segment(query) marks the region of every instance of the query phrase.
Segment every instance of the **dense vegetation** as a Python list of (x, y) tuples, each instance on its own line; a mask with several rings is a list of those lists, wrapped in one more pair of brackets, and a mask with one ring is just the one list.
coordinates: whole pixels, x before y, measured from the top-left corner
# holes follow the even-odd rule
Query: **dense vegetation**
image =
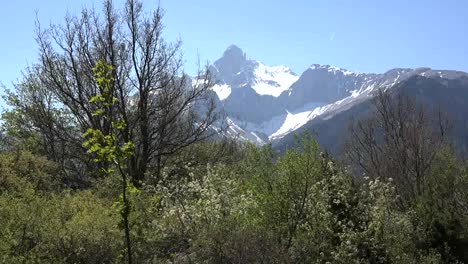
[[(279, 158), (269, 146), (261, 148), (247, 146), (233, 152), (222, 161), (216, 161), (209, 154), (221, 147), (216, 143), (199, 144), (180, 154), (179, 159), (164, 168), (161, 181), (149, 183), (128, 193), (131, 204), (130, 224), (134, 258), (137, 263), (173, 262), (178, 263), (447, 263), (466, 260), (467, 235), (466, 194), (468, 175), (464, 165), (460, 163), (445, 149), (440, 152), (424, 186), (426, 190), (411, 201), (411, 205), (402, 209), (393, 179), (359, 179), (359, 183), (345, 170), (321, 151), (313, 139), (306, 137), (301, 140), (298, 148), (290, 150)], [(121, 221), (116, 203), (119, 199), (119, 178), (113, 175), (94, 181), (91, 188), (74, 190), (64, 187), (57, 178), (60, 173), (56, 164), (25, 150), (2, 153), (1, 157), (0, 200), (0, 216), (2, 224), (0, 246), (2, 263), (110, 263), (123, 261), (125, 249)]]
[(194, 88), (187, 88), (188, 79), (181, 73), (177, 47), (161, 41), (161, 11), (157, 10), (149, 19), (143, 16), (141, 3), (129, 0), (122, 14), (115, 10), (110, 1), (105, 1), (103, 22), (92, 10), (84, 10), (81, 17), (68, 17), (64, 26), (37, 31), (42, 60), (26, 72), (23, 81), (6, 97), (11, 107), (3, 115), (3, 131), (0, 157), (0, 263), (351, 263), (468, 263), (468, 166), (450, 143), (448, 124), (441, 113), (432, 114), (413, 100), (381, 91), (374, 101), (373, 115), (353, 122), (343, 155), (332, 157), (308, 134), (298, 137), (296, 147), (280, 154), (269, 145), (260, 147), (213, 135), (210, 126), (221, 124), (218, 113), (211, 104), (209, 72), (201, 72), (197, 78), (202, 83)]

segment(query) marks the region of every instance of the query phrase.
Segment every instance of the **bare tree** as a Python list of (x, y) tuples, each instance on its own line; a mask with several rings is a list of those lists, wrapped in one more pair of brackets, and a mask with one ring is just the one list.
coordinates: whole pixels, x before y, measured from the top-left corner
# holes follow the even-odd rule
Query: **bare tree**
[(38, 154), (43, 155), (60, 165), (63, 175), (66, 176), (68, 172), (67, 168), (72, 168), (76, 172), (72, 183), (69, 177), (64, 177), (68, 185), (83, 184), (83, 163), (78, 161), (86, 159), (82, 155), (84, 149), (79, 141), (75, 141), (76, 128), (73, 124), (75, 119), (64, 109), (59, 106), (59, 103), (51, 92), (46, 87), (39, 85), (39, 78), (41, 71), (39, 67), (29, 67), (24, 77), (23, 81), (15, 86), (15, 92), (7, 91), (5, 96), (7, 103), (12, 107), (4, 112), (2, 116), (4, 123), (2, 128), (8, 136), (8, 145), (20, 148), (27, 148), (34, 151)]
[[(163, 11), (159, 7), (147, 16), (140, 0), (127, 0), (122, 10), (115, 9), (111, 0), (105, 0), (102, 15), (91, 9), (83, 9), (79, 16), (67, 15), (63, 24), (51, 26), (45, 29), (37, 22), (37, 42), (39, 46), (40, 61), (34, 68), (38, 70), (27, 72), (27, 76), (36, 76), (33, 83), (25, 83), (29, 88), (34, 87), (45, 91), (52, 100), (39, 105), (44, 112), (53, 105), (65, 113), (70, 117), (70, 124), (76, 131), (70, 131), (57, 120), (49, 124), (44, 124), (48, 119), (38, 118), (35, 126), (40, 127), (47, 125), (56, 130), (58, 135), (68, 135), (63, 140), (69, 143), (82, 143), (81, 134), (89, 128), (97, 129), (106, 133), (111, 127), (110, 118), (94, 115), (95, 107), (89, 100), (97, 93), (98, 89), (93, 74), (93, 68), (98, 60), (104, 60), (114, 67), (114, 87), (116, 102), (109, 114), (114, 115), (127, 124), (119, 136), (125, 141), (135, 142), (135, 154), (129, 162), (129, 168), (132, 181), (138, 186), (150, 169), (158, 176), (166, 157), (194, 143), (211, 136), (215, 133), (211, 128), (219, 117), (210, 88), (213, 84), (207, 68), (199, 70), (194, 79), (189, 78), (182, 70), (183, 62), (180, 52), (181, 42), (169, 43), (163, 39)], [(44, 136), (50, 133), (46, 131), (40, 131)], [(86, 163), (86, 157), (81, 160)], [(18, 105), (19, 108), (27, 107)]]
[(367, 118), (353, 122), (350, 128), (350, 135), (345, 148), (345, 153), (350, 162), (354, 165), (360, 173), (372, 178), (394, 179), (397, 191), (402, 198), (403, 203), (413, 200), (424, 192), (425, 182), (436, 157), (438, 150), (447, 144), (447, 131), (450, 126), (441, 111), (431, 114), (413, 99), (402, 95), (394, 95), (389, 91), (380, 90), (373, 100), (373, 105), (374, 112)]

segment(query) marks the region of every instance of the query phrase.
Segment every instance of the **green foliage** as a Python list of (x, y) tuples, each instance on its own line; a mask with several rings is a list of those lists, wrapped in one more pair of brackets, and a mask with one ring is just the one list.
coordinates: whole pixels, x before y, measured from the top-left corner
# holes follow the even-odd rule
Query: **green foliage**
[(59, 176), (59, 169), (57, 165), (43, 157), (35, 155), (26, 151), (17, 151), (19, 152), (0, 153), (0, 194), (8, 192), (17, 191), (21, 190), (25, 186), (29, 186), (38, 191), (49, 192), (61, 190), (61, 184), (62, 180)]
[[(0, 220), (3, 227), (0, 231), (0, 262), (11, 263), (109, 263), (122, 262), (125, 258), (121, 250), (125, 243), (122, 216), (127, 215), (133, 250), (133, 258), (138, 263), (456, 263), (463, 260), (467, 238), (467, 224), (466, 205), (468, 177), (465, 166), (447, 149), (440, 150), (434, 167), (424, 186), (426, 191), (415, 203), (415, 207), (401, 211), (400, 198), (396, 193), (394, 179), (360, 179), (360, 184), (346, 171), (321, 150), (313, 138), (306, 136), (298, 140), (298, 146), (280, 157), (269, 145), (260, 148), (246, 144), (239, 160), (210, 163), (196, 162), (190, 154), (164, 167), (160, 181), (144, 183), (140, 190), (129, 184), (125, 185), (128, 204), (124, 204), (121, 179), (111, 176), (97, 180), (92, 189), (84, 191), (71, 191), (41, 184), (47, 182), (53, 182), (54, 164), (30, 153), (2, 154), (0, 161), (1, 180), (0, 207)], [(197, 152), (214, 146), (196, 146)]]
[[(392, 182), (366, 179), (364, 185), (356, 185), (350, 175), (339, 167), (325, 154), (321, 152), (315, 140), (308, 137), (299, 140), (299, 147), (278, 158), (269, 145), (259, 149), (249, 145), (245, 160), (237, 164), (227, 165), (208, 165), (205, 170), (191, 164), (185, 164), (186, 176), (175, 181), (164, 179), (171, 176), (172, 169), (167, 167), (163, 173), (163, 184), (147, 185), (136, 197), (135, 215), (140, 221), (134, 225), (134, 231), (137, 235), (138, 255), (141, 259), (155, 258), (161, 261), (169, 260), (178, 263), (371, 263), (440, 263), (444, 257), (435, 249), (420, 246), (420, 240), (428, 239), (415, 211), (402, 212), (397, 209), (398, 198)], [(149, 254), (152, 249), (156, 256)]]
[(114, 263), (119, 252), (121, 236), (116, 228), (118, 221), (117, 215), (111, 208), (111, 203), (105, 199), (101, 199), (90, 191), (75, 192), (64, 189), (57, 164), (46, 159), (26, 151), (0, 153), (0, 221), (2, 227), (0, 231), (0, 263)]
[[(126, 160), (134, 154), (134, 144), (130, 141), (121, 143), (118, 134), (119, 130), (124, 129), (126, 125), (124, 121), (117, 119), (112, 112), (112, 106), (116, 100), (113, 89), (114, 84), (114, 80), (112, 72), (114, 68), (110, 65), (103, 61), (98, 61), (94, 69), (95, 79), (101, 92), (91, 98), (90, 103), (96, 104), (96, 109), (93, 113), (94, 116), (103, 116), (111, 123), (110, 131), (105, 131), (98, 129), (89, 128), (84, 134), (86, 140), (83, 145), (84, 147), (88, 148), (88, 153), (95, 155), (95, 162), (100, 162), (116, 164), (118, 166), (123, 166)], [(103, 173), (110, 174), (114, 171), (110, 168), (106, 168)]]
[[(435, 136), (423, 113), (418, 114), (411, 100), (392, 104), (390, 94), (376, 97), (383, 116), (372, 117), (366, 126), (358, 126), (353, 135), (360, 144), (349, 149), (356, 162), (369, 161), (373, 168), (365, 171), (370, 178), (357, 178), (320, 149), (317, 141), (308, 134), (297, 138), (297, 146), (280, 155), (269, 144), (262, 147), (233, 141), (205, 141), (205, 133), (217, 119), (218, 111), (203, 98), (211, 87), (207, 70), (203, 84), (187, 90), (185, 78), (178, 78), (181, 62), (177, 55), (179, 44), (169, 45), (161, 38), (160, 9), (149, 19), (143, 15), (140, 1), (129, 1), (125, 12), (114, 12), (111, 1), (105, 1), (105, 27), (101, 28), (98, 13), (85, 11), (81, 18), (67, 19), (63, 30), (38, 31), (38, 40), (44, 60), (29, 69), (23, 80), (5, 98), (10, 108), (2, 114), (2, 128), (6, 139), (0, 149), (0, 263), (357, 263), (468, 263), (468, 169), (445, 144), (443, 123), (439, 123), (442, 136)], [(86, 186), (69, 184), (70, 179), (91, 183)], [(82, 58), (97, 62), (92, 69)], [(206, 113), (197, 118), (201, 105)], [(118, 54), (106, 56), (120, 46)], [(380, 145), (378, 137), (382, 137), (385, 145)], [(383, 136), (373, 133), (383, 129)], [(82, 42), (82, 38), (99, 41)], [(125, 61), (130, 53), (134, 60)], [(111, 63), (96, 58), (109, 58)], [(49, 46), (55, 42), (60, 49)]]
[(126, 249), (124, 255), (120, 256), (130, 264), (132, 263), (132, 254), (131, 235), (129, 219), (132, 208), (131, 202), (128, 198), (129, 194), (137, 193), (138, 190), (127, 180), (129, 176), (126, 169), (127, 159), (134, 155), (134, 145), (131, 141), (123, 142), (120, 140), (118, 132), (127, 126), (124, 121), (118, 119), (113, 112), (113, 105), (117, 100), (114, 94), (114, 67), (104, 61), (98, 61), (93, 69), (95, 80), (98, 85), (100, 93), (97, 94), (90, 99), (90, 103), (95, 104), (97, 109), (93, 112), (93, 116), (103, 116), (104, 120), (110, 123), (110, 129), (106, 130), (102, 128), (98, 129), (89, 128), (84, 134), (86, 140), (82, 146), (88, 148), (88, 153), (95, 155), (94, 162), (103, 164), (101, 171), (106, 175), (112, 175), (114, 171), (112, 166), (117, 167), (121, 180), (121, 192), (119, 196), (119, 200), (112, 205), (121, 216), (121, 221), (118, 226), (125, 233), (125, 243)]
[(432, 166), (430, 175), (423, 184), (423, 193), (419, 196), (415, 202), (414, 209), (424, 235), (425, 240), (417, 241), (425, 246), (437, 249), (444, 259), (455, 261), (458, 258), (464, 261), (468, 261), (468, 256), (467, 252), (468, 244), (468, 212), (467, 208), (468, 194), (468, 176), (467, 167), (457, 160), (452, 151), (448, 148), (444, 148), (439, 151), (435, 157), (436, 163)]
[(113, 263), (118, 252), (120, 235), (115, 228), (118, 219), (104, 200), (99, 200), (92, 192), (86, 191), (75, 193), (67, 191), (54, 194), (46, 194), (35, 191), (32, 186), (24, 185), (21, 191), (10, 192), (0, 195), (0, 221), (2, 225), (0, 232), (0, 263)]

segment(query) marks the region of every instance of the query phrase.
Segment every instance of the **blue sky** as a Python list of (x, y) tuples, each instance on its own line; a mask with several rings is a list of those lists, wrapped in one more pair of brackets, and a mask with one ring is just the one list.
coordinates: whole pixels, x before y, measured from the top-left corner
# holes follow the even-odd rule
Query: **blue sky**
[[(223, 51), (231, 44), (236, 44), (246, 52), (247, 56), (271, 65), (283, 64), (300, 73), (312, 63), (328, 64), (363, 72), (382, 72), (395, 67), (418, 67), (425, 66), (442, 69), (454, 69), (468, 71), (468, 1), (462, 0), (384, 0), (281, 0), (239, 0), (233, 1), (223, 0), (159, 0), (166, 12), (164, 22), (166, 26), (165, 32), (167, 40), (182, 39), (187, 71), (194, 72), (198, 53), (202, 61), (213, 61), (222, 55)], [(37, 56), (37, 47), (34, 41), (34, 21), (36, 9), (41, 23), (61, 22), (66, 11), (77, 13), (83, 5), (101, 7), (101, 0), (17, 0), (15, 1), (3, 1), (0, 10), (0, 81), (8, 87), (20, 77), (21, 70), (29, 63), (35, 63)], [(148, 10), (158, 5), (158, 0), (145, 0), (145, 6)], [(121, 7), (123, 0), (116, 0), (116, 5)]]

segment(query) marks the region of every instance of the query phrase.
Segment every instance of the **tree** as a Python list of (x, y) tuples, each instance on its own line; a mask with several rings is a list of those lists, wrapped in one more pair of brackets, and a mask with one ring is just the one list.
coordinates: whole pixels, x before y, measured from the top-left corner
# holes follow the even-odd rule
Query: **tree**
[(437, 151), (448, 144), (447, 135), (449, 124), (440, 110), (437, 114), (431, 114), (414, 100), (403, 95), (395, 95), (387, 91), (380, 90), (374, 99), (372, 106), (374, 111), (368, 118), (364, 118), (351, 124), (349, 138), (345, 150), (347, 158), (359, 174), (372, 178), (393, 179), (396, 184), (397, 192), (401, 197), (402, 206), (406, 206), (424, 192), (425, 184), (432, 165), (434, 165)]
[(104, 120), (110, 124), (107, 130), (101, 130), (90, 128), (86, 131), (84, 135), (87, 139), (83, 145), (90, 149), (87, 151), (95, 156), (95, 161), (99, 163), (103, 172), (110, 175), (114, 173), (113, 167), (118, 169), (118, 173), (121, 178), (121, 200), (117, 203), (122, 220), (122, 223), (125, 234), (126, 254), (128, 263), (132, 264), (132, 246), (130, 234), (130, 230), (129, 217), (131, 210), (130, 202), (128, 198), (128, 190), (135, 189), (128, 181), (128, 170), (126, 166), (128, 159), (134, 155), (134, 145), (132, 141), (122, 142), (118, 136), (118, 131), (126, 128), (126, 123), (121, 120), (116, 119), (112, 113), (114, 103), (118, 100), (114, 95), (114, 67), (102, 61), (98, 61), (94, 69), (96, 81), (100, 91), (90, 99), (90, 103), (95, 104), (97, 109), (92, 113), (95, 116), (102, 116)]
[[(83, 164), (80, 160), (85, 160), (82, 154), (84, 149), (79, 141), (76, 137), (77, 129), (73, 124), (73, 118), (66, 109), (58, 107), (59, 102), (47, 88), (38, 84), (39, 77), (41, 73), (39, 67), (29, 68), (29, 74), (24, 76), (23, 82), (15, 86), (15, 92), (6, 91), (6, 101), (12, 108), (1, 114), (4, 121), (5, 121), (2, 128), (6, 135), (5, 140), (9, 149), (25, 150), (33, 152), (38, 155), (42, 155), (60, 165), (61, 170), (61, 174), (65, 176), (64, 181), (69, 186), (83, 185), (83, 181), (85, 178)], [(71, 170), (75, 171), (73, 177), (67, 177), (67, 173)]]
[(405, 96), (393, 94), (389, 91), (379, 91), (373, 102), (374, 112), (368, 117), (353, 123), (350, 128), (350, 134), (346, 150), (348, 160), (358, 173), (358, 177), (363, 175), (375, 180), (379, 180), (386, 183), (391, 182), (395, 187), (398, 209), (403, 212), (412, 214), (413, 230), (422, 230), (417, 238), (417, 245), (425, 250), (436, 249), (443, 260), (450, 262), (455, 258), (461, 261), (466, 261), (467, 256), (462, 252), (466, 251), (466, 212), (467, 182), (465, 164), (456, 158), (455, 152), (448, 139), (449, 123), (440, 110), (435, 112), (430, 112), (415, 100)]
[[(193, 80), (183, 73), (180, 52), (181, 42), (169, 43), (163, 39), (162, 9), (158, 8), (148, 16), (144, 14), (141, 0), (127, 0), (123, 10), (116, 10), (111, 0), (105, 0), (102, 16), (94, 10), (83, 9), (80, 16), (67, 15), (63, 25), (52, 25), (44, 30), (37, 22), (37, 37), (40, 59), (36, 65), (26, 70), (24, 81), (19, 86), (24, 87), (11, 96), (13, 109), (10, 113), (19, 112), (24, 116), (23, 120), (35, 120), (28, 123), (43, 141), (39, 142), (44, 151), (52, 155), (56, 155), (46, 146), (56, 146), (44, 142), (51, 135), (61, 140), (61, 144), (69, 146), (82, 141), (82, 134), (90, 128), (108, 132), (112, 124), (101, 116), (93, 115), (97, 107), (89, 100), (100, 90), (93, 77), (93, 69), (98, 61), (105, 61), (114, 66), (113, 75), (113, 89), (116, 100), (109, 113), (127, 124), (117, 135), (125, 142), (132, 141), (135, 145), (135, 154), (128, 160), (131, 179), (138, 186), (150, 169), (158, 177), (164, 164), (165, 158), (194, 143), (201, 141), (215, 134), (210, 128), (219, 117), (210, 89), (212, 82), (208, 70), (199, 70)], [(88, 168), (93, 166), (83, 148), (74, 148), (64, 147), (67, 154), (56, 157), (77, 156), (80, 166), (74, 164), (74, 167), (84, 167)], [(64, 122), (53, 118), (35, 118), (34, 113), (50, 113), (49, 109), (55, 109), (67, 117), (67, 127), (63, 127)], [(38, 90), (45, 96), (33, 101), (20, 102), (20, 98), (33, 96)], [(74, 170), (73, 166), (68, 166), (67, 170)], [(49, 127), (55, 132), (50, 135)], [(34, 112), (26, 111), (35, 108)]]

